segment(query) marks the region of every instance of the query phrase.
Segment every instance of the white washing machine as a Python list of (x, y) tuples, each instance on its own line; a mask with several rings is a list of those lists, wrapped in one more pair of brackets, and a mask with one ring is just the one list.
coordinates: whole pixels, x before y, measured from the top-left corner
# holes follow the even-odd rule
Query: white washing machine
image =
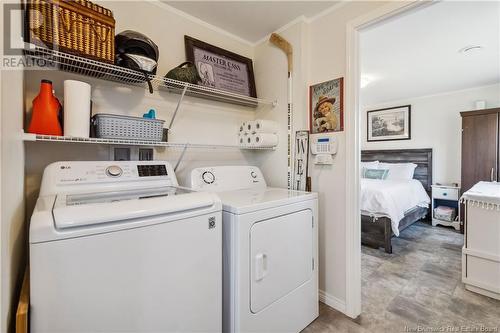
[(317, 194), (267, 187), (266, 182), (258, 167), (246, 166), (201, 167), (191, 172), (191, 186), (195, 190), (217, 192), (223, 203), (223, 332), (298, 332), (302, 330), (318, 316), (318, 250), (317, 213), (318, 203)]
[(220, 332), (222, 324), (222, 253), (221, 202), (215, 194), (180, 189), (170, 163), (157, 161), (123, 162), (57, 162), (45, 168), (40, 194), (30, 224), (30, 242), (31, 332), (142, 332)]

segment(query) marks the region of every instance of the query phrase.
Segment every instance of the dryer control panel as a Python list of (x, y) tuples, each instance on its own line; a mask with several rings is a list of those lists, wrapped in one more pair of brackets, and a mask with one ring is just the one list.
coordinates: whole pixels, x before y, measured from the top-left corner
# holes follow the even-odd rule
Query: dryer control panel
[(85, 186), (90, 186), (94, 184), (101, 184), (115, 190), (139, 186), (145, 186), (144, 182), (148, 181), (148, 186), (179, 186), (172, 167), (169, 162), (163, 161), (94, 161), (90, 162), (84, 161), (69, 161), (67, 162), (57, 162), (47, 166), (45, 170), (41, 189), (41, 193), (58, 193), (85, 190)]
[(214, 191), (214, 192), (235, 190), (240, 189), (265, 188), (267, 185), (262, 173), (258, 167), (250, 166), (216, 166), (214, 167), (206, 167), (194, 169), (191, 173), (191, 187), (196, 190)]

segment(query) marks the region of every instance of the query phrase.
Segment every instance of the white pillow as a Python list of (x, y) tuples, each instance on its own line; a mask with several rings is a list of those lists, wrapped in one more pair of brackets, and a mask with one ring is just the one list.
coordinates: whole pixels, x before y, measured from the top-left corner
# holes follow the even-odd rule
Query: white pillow
[(386, 179), (391, 180), (409, 180), (413, 179), (414, 173), (417, 165), (413, 163), (379, 163), (378, 166), (379, 169), (388, 169), (389, 171), (388, 175)]
[(373, 161), (369, 162), (361, 162), (360, 165), (360, 178), (364, 177), (363, 176), (363, 170), (366, 169), (378, 169), (379, 161)]
[(378, 165), (379, 165), (379, 161), (372, 161), (370, 162), (362, 162), (360, 163), (360, 167), (362, 168), (377, 169)]

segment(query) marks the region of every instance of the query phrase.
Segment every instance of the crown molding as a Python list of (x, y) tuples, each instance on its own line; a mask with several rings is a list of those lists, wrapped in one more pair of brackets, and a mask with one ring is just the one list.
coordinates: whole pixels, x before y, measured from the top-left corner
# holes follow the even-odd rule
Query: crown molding
[[(296, 24), (301, 23), (308, 23), (308, 21), (306, 17), (302, 15), (301, 15), (277, 29), (278, 30), (273, 31), (273, 33), (280, 33), (284, 31), (285, 31)], [(253, 44), (255, 46), (254, 47), (268, 41), (271, 35), (271, 32), (264, 37), (259, 40)]]
[(158, 7), (168, 11), (179, 16), (213, 31), (219, 33), (237, 41), (249, 46), (255, 46), (255, 43), (252, 42), (245, 39), (214, 25), (204, 21), (200, 19), (185, 12), (175, 8), (159, 0), (148, 0), (146, 1)]
[[(273, 32), (275, 33), (279, 33), (284, 31), (288, 29), (298, 23), (305, 23), (309, 24), (320, 18), (325, 16), (343, 7), (350, 2), (346, 0), (343, 0), (313, 16), (308, 18), (303, 15), (300, 16), (287, 23)], [(267, 41), (271, 34), (269, 34), (252, 44), (254, 47), (263, 43)]]
[[(237, 41), (249, 46), (255, 47), (267, 41), (272, 33), (268, 34), (264, 37), (255, 42), (250, 41), (234, 34), (226, 30), (202, 20), (185, 12), (175, 8), (159, 0), (148, 0), (146, 1), (156, 6), (186, 19), (194, 23), (226, 36)], [(274, 31), (275, 33), (279, 33), (285, 31), (291, 27), (298, 23), (305, 23), (309, 24), (341, 8), (350, 2), (347, 0), (343, 0), (313, 16), (308, 18), (303, 15), (297, 17)]]
[(413, 102), (419, 100), (423, 99), (427, 99), (437, 97), (441, 97), (449, 95), (453, 95), (491, 88), (497, 87), (500, 92), (500, 82), (493, 83), (483, 84), (482, 85), (465, 88), (460, 89), (456, 90), (448, 90), (436, 93), (416, 96), (412, 97), (405, 98), (401, 98), (394, 100), (383, 101), (377, 103), (359, 105), (363, 108), (373, 108), (384, 107), (391, 104), (397, 104)]
[(351, 1), (345, 0), (341, 0), (341, 1), (335, 4), (319, 13), (309, 18), (306, 19), (307, 23), (311, 23), (343, 7), (349, 3)]

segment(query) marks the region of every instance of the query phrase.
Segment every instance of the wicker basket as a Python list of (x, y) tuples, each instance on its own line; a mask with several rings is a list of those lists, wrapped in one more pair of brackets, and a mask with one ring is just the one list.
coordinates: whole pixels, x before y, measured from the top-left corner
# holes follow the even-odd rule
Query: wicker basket
[(26, 30), (27, 42), (40, 46), (58, 50), (76, 55), (110, 63), (114, 63), (114, 51), (115, 21), (110, 10), (86, 0), (28, 0), (27, 5)]
[(164, 120), (152, 119), (140, 117), (125, 116), (110, 114), (97, 114), (92, 117), (92, 124), (96, 138), (133, 140), (158, 141), (162, 140)]

